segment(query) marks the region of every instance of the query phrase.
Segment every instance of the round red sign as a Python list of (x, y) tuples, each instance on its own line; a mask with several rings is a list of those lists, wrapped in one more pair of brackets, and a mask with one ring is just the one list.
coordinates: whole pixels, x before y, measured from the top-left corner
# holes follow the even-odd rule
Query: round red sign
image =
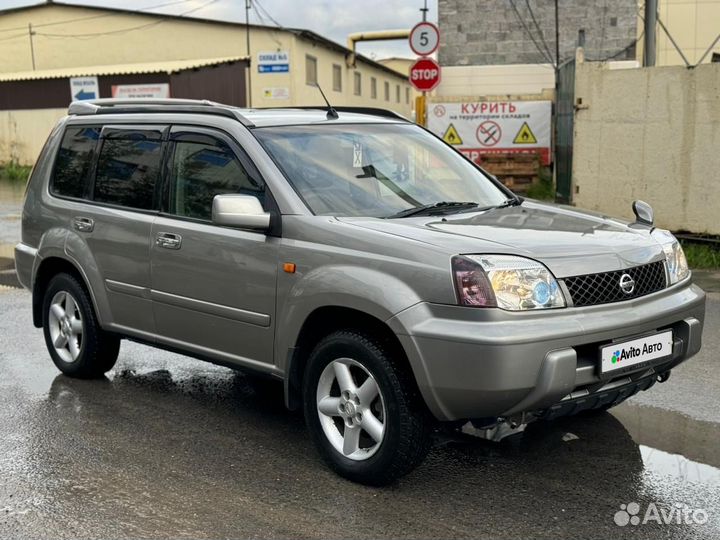
[(409, 81), (418, 91), (428, 91), (432, 90), (440, 83), (441, 77), (441, 69), (438, 63), (433, 58), (421, 58), (414, 63), (409, 72)]

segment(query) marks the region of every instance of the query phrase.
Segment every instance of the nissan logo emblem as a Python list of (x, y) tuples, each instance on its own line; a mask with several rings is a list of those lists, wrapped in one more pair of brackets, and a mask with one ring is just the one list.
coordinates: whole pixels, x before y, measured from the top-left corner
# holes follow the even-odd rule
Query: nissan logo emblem
[(635, 282), (633, 278), (629, 274), (625, 273), (620, 277), (619, 284), (620, 288), (624, 294), (628, 295), (633, 293), (635, 289)]

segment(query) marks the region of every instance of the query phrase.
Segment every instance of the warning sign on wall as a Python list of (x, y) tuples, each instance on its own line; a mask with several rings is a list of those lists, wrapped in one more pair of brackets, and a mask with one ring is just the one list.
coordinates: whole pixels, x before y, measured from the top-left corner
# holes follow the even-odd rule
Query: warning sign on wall
[(446, 130), (442, 137), (445, 142), (452, 145), (461, 145), (463, 142), (454, 126), (451, 123)]
[(534, 134), (526, 121), (522, 126), (513, 140), (513, 144), (537, 144), (537, 140)]
[(509, 152), (522, 153), (538, 153), (543, 164), (549, 164), (551, 160), (551, 116), (552, 106), (550, 101), (523, 101), (489, 102), (428, 103), (429, 112), (434, 113), (427, 115), (427, 127), (450, 144), (457, 145), (462, 152), (475, 161), (480, 161), (483, 154), (493, 154)]

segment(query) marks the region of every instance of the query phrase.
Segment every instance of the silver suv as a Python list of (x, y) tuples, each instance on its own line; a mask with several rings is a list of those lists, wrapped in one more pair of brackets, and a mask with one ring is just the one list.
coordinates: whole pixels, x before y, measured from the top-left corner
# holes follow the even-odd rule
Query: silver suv
[(100, 377), (114, 366), (123, 337), (283, 381), (288, 408), (303, 408), (308, 429), (322, 457), (339, 475), (374, 486), (387, 483), (415, 468), (425, 456), (438, 421), (456, 427), (471, 422), (478, 430), (608, 408), (668, 377), (671, 370), (700, 350), (705, 300), (703, 291), (693, 284), (682, 249), (671, 233), (653, 227), (652, 209), (637, 201), (635, 223), (521, 199), (428, 131), (384, 110), (337, 108), (245, 110), (207, 102), (176, 100), (131, 102), (102, 100), (73, 104), (48, 139), (29, 181), (16, 257), (18, 278), (33, 294), (33, 323), (42, 328), (51, 358), (62, 372), (73, 377)]

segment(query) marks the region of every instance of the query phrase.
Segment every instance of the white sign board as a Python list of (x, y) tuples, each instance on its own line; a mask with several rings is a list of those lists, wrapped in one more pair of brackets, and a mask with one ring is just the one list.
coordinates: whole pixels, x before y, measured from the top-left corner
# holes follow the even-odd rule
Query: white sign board
[(115, 98), (131, 99), (154, 98), (170, 98), (170, 88), (168, 83), (158, 83), (155, 84), (121, 85), (112, 85), (112, 97)]
[(269, 88), (263, 88), (263, 97), (267, 99), (271, 99), (284, 100), (289, 99), (289, 87), (273, 87)]
[(504, 153), (536, 153), (540, 155), (542, 164), (549, 164), (551, 159), (551, 121), (552, 103), (548, 101), (478, 101), (480, 102), (428, 103), (427, 118), (427, 128), (450, 144), (455, 146), (475, 162), (481, 162), (482, 155)]
[(70, 87), (71, 101), (98, 99), (100, 97), (99, 92), (99, 85), (97, 77), (77, 77), (73, 78), (70, 78)]
[(439, 42), (439, 29), (435, 24), (428, 22), (420, 22), (411, 31), (409, 38), (409, 46), (414, 53), (420, 56), (426, 56), (431, 54), (438, 48)]
[(257, 56), (258, 73), (285, 73), (289, 72), (289, 53), (286, 51), (270, 51), (268, 52), (259, 52)]

